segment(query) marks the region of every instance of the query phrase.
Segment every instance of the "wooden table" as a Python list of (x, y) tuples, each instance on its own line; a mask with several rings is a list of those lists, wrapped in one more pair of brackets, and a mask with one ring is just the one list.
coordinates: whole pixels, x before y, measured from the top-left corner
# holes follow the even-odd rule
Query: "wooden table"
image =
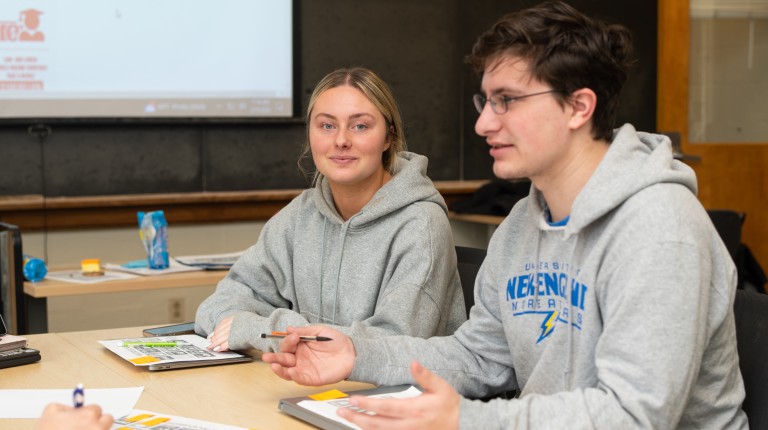
[[(0, 378), (0, 387), (18, 389), (70, 389), (80, 382), (87, 388), (114, 388), (143, 386), (144, 390), (134, 408), (255, 429), (309, 429), (313, 427), (278, 410), (278, 401), (282, 398), (308, 395), (334, 388), (344, 391), (371, 388), (369, 384), (346, 381), (326, 387), (304, 387), (276, 377), (266, 364), (257, 358), (255, 362), (187, 369), (151, 372), (134, 366), (98, 344), (98, 340), (141, 336), (143, 327), (77, 332), (28, 335), (30, 347), (41, 350), (42, 359), (39, 363), (4, 369)], [(35, 420), (27, 419), (0, 420), (0, 430), (21, 430), (33, 428)], [(258, 357), (258, 351), (248, 351)]]
[(24, 282), (25, 313), (26, 325), (29, 333), (44, 333), (48, 332), (47, 315), (47, 298), (52, 297), (123, 292), (127, 292), (173, 288), (195, 287), (216, 285), (229, 272), (225, 270), (205, 270), (153, 276), (142, 276), (135, 278), (109, 281), (92, 284), (82, 284), (66, 282), (55, 280), (45, 280), (36, 283)]

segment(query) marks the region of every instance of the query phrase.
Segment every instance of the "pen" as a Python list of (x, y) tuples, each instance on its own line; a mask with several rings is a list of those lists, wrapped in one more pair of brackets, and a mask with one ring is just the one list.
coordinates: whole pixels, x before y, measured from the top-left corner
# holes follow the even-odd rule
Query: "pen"
[(178, 345), (175, 341), (161, 342), (157, 342), (135, 341), (128, 342), (123, 342), (124, 347), (142, 346), (153, 347), (174, 347)]
[[(326, 337), (320, 336), (300, 336), (300, 341), (330, 341), (334, 339)], [(262, 333), (260, 338), (283, 338), (289, 335), (285, 332), (273, 332), (270, 334)]]
[(83, 406), (84, 402), (84, 388), (82, 383), (78, 383), (76, 387), (73, 392), (73, 403), (75, 408), (78, 408)]

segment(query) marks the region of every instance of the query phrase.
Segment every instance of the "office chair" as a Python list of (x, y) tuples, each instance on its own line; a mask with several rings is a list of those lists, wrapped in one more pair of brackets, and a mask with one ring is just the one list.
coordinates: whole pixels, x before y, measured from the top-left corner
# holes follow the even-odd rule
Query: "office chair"
[(470, 247), (456, 246), (457, 265), (463, 292), (467, 315), (469, 315), (470, 310), (474, 303), (474, 290), (475, 280), (480, 267), (486, 255), (486, 250), (484, 249)]
[(741, 239), (742, 225), (745, 218), (745, 213), (731, 210), (707, 210), (711, 220), (729, 252), (734, 262), (738, 264), (738, 254), (741, 243)]
[(764, 429), (768, 428), (768, 375), (768, 295), (742, 290), (736, 290), (734, 309), (736, 328), (736, 335), (740, 369), (744, 382), (746, 394), (742, 407), (748, 418), (750, 429)]

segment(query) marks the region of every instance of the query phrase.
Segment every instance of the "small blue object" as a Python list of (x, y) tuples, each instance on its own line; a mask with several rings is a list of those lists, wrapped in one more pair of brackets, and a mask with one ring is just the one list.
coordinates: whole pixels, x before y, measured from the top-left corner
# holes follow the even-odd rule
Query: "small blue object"
[(84, 388), (82, 383), (79, 383), (76, 387), (73, 392), (73, 404), (75, 408), (78, 408), (83, 406), (84, 402)]
[(148, 259), (144, 259), (136, 260), (125, 263), (121, 265), (122, 267), (127, 268), (133, 269), (140, 268), (147, 268), (149, 264)]
[(31, 282), (37, 282), (43, 280), (47, 274), (48, 270), (44, 261), (38, 258), (25, 255), (23, 257), (23, 274), (26, 279)]

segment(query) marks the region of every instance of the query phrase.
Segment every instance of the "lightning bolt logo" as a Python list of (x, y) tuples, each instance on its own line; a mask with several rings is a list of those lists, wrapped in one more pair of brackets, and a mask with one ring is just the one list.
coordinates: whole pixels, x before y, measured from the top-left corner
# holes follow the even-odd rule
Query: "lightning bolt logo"
[(539, 343), (546, 338), (553, 332), (555, 327), (555, 323), (557, 319), (558, 311), (549, 311), (546, 315), (541, 325), (542, 331), (539, 338), (538, 337), (537, 343)]

